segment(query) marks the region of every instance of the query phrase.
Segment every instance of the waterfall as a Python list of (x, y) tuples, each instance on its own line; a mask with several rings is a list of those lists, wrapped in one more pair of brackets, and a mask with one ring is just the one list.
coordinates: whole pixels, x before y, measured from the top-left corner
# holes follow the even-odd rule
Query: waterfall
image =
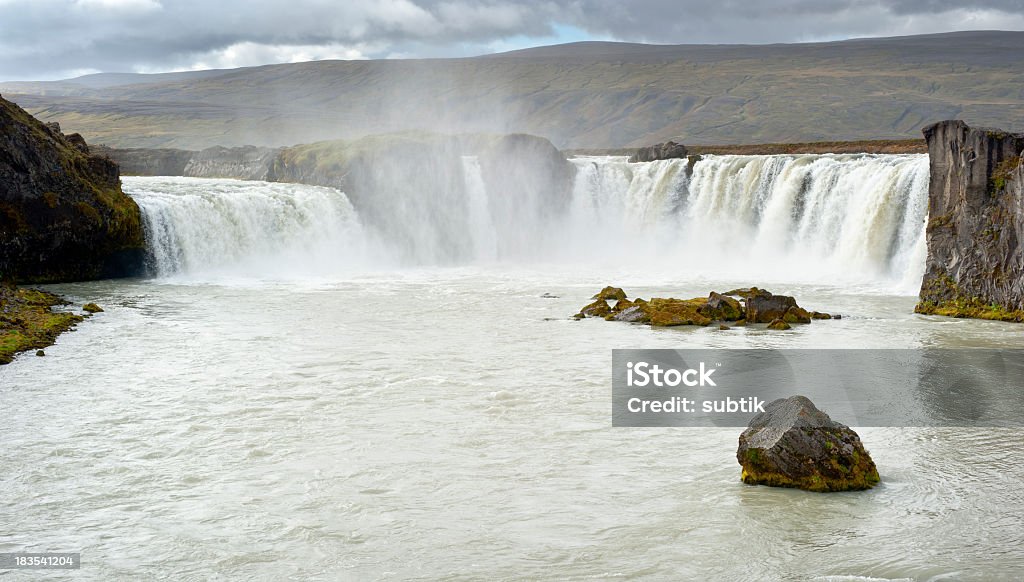
[(622, 157), (574, 158), (578, 168), (572, 207), (575, 237), (591, 248), (600, 248), (611, 260), (632, 262), (643, 256), (701, 278), (834, 283), (882, 283), (891, 288), (915, 292), (924, 270), (928, 183), (927, 155), (827, 155), (705, 156), (691, 166), (685, 159), (630, 164)]
[[(764, 282), (877, 283), (915, 293), (924, 269), (928, 176), (928, 160), (926, 155), (826, 155), (705, 156), (694, 163), (681, 159), (630, 164), (625, 157), (577, 157), (570, 160), (576, 170), (571, 189), (558, 204), (506, 186), (499, 200), (489, 190), (476, 157), (461, 158), (463, 181), (453, 185), (450, 168), (434, 181), (428, 168), (418, 168), (422, 179), (407, 190), (365, 200), (368, 208), (354, 208), (342, 192), (304, 185), (170, 178), (130, 178), (124, 184), (142, 208), (154, 271), (161, 276), (177, 273), (266, 266), (270, 262), (321, 273), (323, 268), (396, 257), (421, 265), (505, 261), (563, 261), (669, 270), (697, 278)], [(443, 204), (428, 204), (422, 196), (444, 196)]]
[(158, 276), (164, 277), (181, 273), (210, 273), (279, 274), (290, 270), (323, 272), (346, 266), (365, 256), (364, 237), (355, 212), (345, 195), (333, 189), (312, 186), (188, 178), (161, 177), (157, 178), (124, 178), (124, 186), (140, 206), (149, 255), (149, 269)]

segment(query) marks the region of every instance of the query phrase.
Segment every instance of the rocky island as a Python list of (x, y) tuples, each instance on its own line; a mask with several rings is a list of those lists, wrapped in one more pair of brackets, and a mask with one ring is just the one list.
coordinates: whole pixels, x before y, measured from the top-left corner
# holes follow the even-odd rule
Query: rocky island
[(922, 282), (917, 313), (1024, 322), (1024, 217), (1024, 166), (1021, 155), (1024, 150), (1024, 135), (992, 129), (972, 128), (962, 121), (944, 121), (924, 128), (929, 150), (930, 171), (927, 269)]
[(824, 312), (808, 311), (800, 307), (792, 296), (776, 295), (766, 290), (755, 287), (736, 289), (722, 293), (712, 291), (708, 296), (688, 299), (667, 298), (637, 299), (630, 300), (621, 288), (607, 286), (591, 298), (593, 302), (585, 306), (573, 317), (578, 320), (590, 317), (597, 317), (612, 321), (648, 324), (653, 327), (706, 326), (721, 321), (719, 329), (726, 330), (733, 326), (743, 326), (749, 324), (768, 324), (768, 329), (779, 330), (791, 329), (791, 324), (808, 324), (815, 319), (823, 320), (841, 318)]

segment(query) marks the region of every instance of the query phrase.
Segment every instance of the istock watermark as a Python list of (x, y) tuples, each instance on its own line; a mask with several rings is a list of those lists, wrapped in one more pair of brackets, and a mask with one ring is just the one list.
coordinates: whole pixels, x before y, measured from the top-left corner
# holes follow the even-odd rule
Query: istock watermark
[(972, 349), (864, 350), (693, 350), (613, 350), (612, 383), (612, 416), (613, 426), (744, 426), (771, 401), (799, 394), (806, 396), (835, 419), (852, 426), (943, 426), (1024, 427), (1024, 350)]

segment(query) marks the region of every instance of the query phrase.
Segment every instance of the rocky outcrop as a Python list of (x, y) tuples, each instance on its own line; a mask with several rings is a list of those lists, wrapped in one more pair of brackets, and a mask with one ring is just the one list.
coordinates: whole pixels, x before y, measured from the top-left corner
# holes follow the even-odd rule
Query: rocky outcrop
[(99, 145), (96, 152), (108, 156), (118, 164), (124, 174), (142, 176), (181, 176), (205, 178), (225, 178), (247, 180), (267, 180), (277, 155), (281, 152), (281, 148), (263, 148), (252, 146), (244, 146), (231, 148), (213, 147), (198, 151), (171, 149), (117, 149)]
[(682, 158), (686, 158), (689, 153), (685, 145), (672, 141), (667, 142), (640, 148), (629, 158), (628, 162), (646, 162), (669, 159)]
[(95, 154), (108, 157), (119, 165), (122, 175), (143, 176), (184, 176), (185, 168), (197, 152), (177, 149), (113, 148), (101, 145), (91, 147)]
[(53, 344), (59, 334), (69, 330), (83, 320), (83, 316), (67, 312), (57, 311), (53, 309), (67, 304), (61, 298), (50, 293), (31, 289), (20, 289), (8, 283), (0, 283), (0, 365), (10, 363), (18, 352), (41, 349)]
[(765, 405), (764, 412), (757, 414), (739, 438), (737, 459), (742, 467), (741, 480), (746, 484), (796, 488), (818, 492), (861, 490), (875, 486), (880, 479), (876, 466), (855, 431), (844, 425), (834, 421), (804, 396), (795, 396), (785, 399), (779, 399)]
[(281, 150), (274, 148), (263, 148), (252, 146), (243, 146), (231, 148), (217, 147), (208, 148), (193, 154), (183, 169), (183, 176), (209, 178), (230, 178), (244, 180), (268, 180), (275, 160)]
[(1014, 134), (992, 129), (972, 128), (961, 121), (945, 121), (924, 128), (930, 157), (929, 221), (927, 227), (927, 266), (916, 311), (920, 313), (1014, 321), (1024, 321), (1024, 193), (1024, 167), (1020, 158), (1024, 148), (1024, 134)]
[(118, 166), (108, 158), (91, 154), (84, 140), (76, 134), (64, 136), (55, 124), (43, 124), (13, 103), (0, 98), (0, 278), (24, 282), (51, 282), (92, 279), (136, 274), (142, 270), (144, 246), (139, 209), (133, 200), (121, 191)]
[[(649, 324), (654, 327), (669, 327), (689, 325), (706, 326), (714, 322), (733, 322), (741, 326), (751, 323), (769, 323), (767, 329), (790, 330), (790, 323), (810, 323), (812, 319), (829, 319), (833, 316), (826, 313), (814, 312), (818, 317), (799, 307), (793, 297), (773, 294), (757, 287), (733, 290), (725, 293), (711, 292), (708, 296), (689, 299), (665, 298), (653, 298), (649, 301), (641, 298), (630, 300), (621, 288), (607, 286), (592, 297), (595, 301), (583, 307), (573, 318), (599, 317), (614, 321)], [(608, 300), (614, 300), (616, 304), (609, 306)], [(742, 302), (734, 297), (742, 297)]]

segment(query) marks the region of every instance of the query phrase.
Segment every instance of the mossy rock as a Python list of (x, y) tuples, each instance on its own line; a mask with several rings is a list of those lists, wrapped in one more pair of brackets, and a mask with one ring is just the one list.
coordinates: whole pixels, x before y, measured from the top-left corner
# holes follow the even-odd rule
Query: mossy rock
[(582, 308), (578, 315), (585, 317), (600, 317), (602, 318), (611, 314), (611, 309), (608, 304), (604, 299), (599, 299)]
[(737, 459), (742, 468), (741, 479), (746, 484), (796, 488), (817, 492), (831, 492), (869, 489), (879, 483), (880, 479), (876, 466), (855, 431), (844, 425), (834, 421), (804, 396), (795, 396), (785, 399), (778, 399), (764, 406), (766, 411), (755, 416), (739, 438)]
[(793, 324), (797, 323), (806, 324), (810, 324), (812, 318), (810, 313), (802, 308), (798, 307), (791, 307), (785, 313), (782, 318), (786, 323)]
[(753, 287), (747, 295), (745, 302), (746, 311), (745, 318), (749, 323), (768, 323), (774, 320), (783, 318), (790, 309), (798, 306), (794, 298), (790, 296), (772, 294), (771, 292)]
[(12, 285), (0, 284), (0, 344), (0, 364), (9, 364), (17, 353), (32, 350), (40, 350), (51, 345), (61, 333), (71, 330), (75, 325), (83, 320), (82, 316), (72, 313), (51, 311), (53, 307), (65, 305), (65, 301), (52, 293), (31, 289), (18, 289)]
[(609, 286), (607, 286), (591, 298), (609, 301), (610, 300), (618, 301), (625, 300), (627, 297), (626, 293), (620, 288)]
[(102, 308), (95, 303), (90, 302), (84, 305), (82, 309), (86, 312), (91, 314), (96, 313), (105, 312)]
[(775, 319), (768, 324), (767, 329), (774, 330), (788, 330), (792, 328), (787, 322), (782, 319)]
[(727, 295), (715, 292), (711, 292), (701, 310), (703, 315), (713, 320), (726, 321), (735, 321), (744, 317), (744, 310), (739, 301)]
[(811, 315), (811, 319), (822, 320), (826, 320), (833, 319), (832, 315), (828, 313), (820, 312), (816, 311), (812, 311), (810, 315)]
[(640, 306), (648, 315), (652, 326), (657, 327), (666, 327), (688, 325), (707, 326), (713, 320), (700, 312), (707, 304), (707, 298), (696, 298), (685, 300), (670, 298), (652, 298), (650, 301)]

